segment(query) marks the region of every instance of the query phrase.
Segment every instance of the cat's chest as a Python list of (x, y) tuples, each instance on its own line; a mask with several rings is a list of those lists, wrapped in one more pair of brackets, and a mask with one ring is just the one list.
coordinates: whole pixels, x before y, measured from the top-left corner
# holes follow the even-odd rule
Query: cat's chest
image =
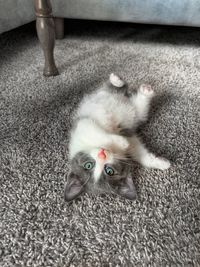
[(106, 130), (110, 132), (116, 132), (118, 128), (119, 122), (116, 116), (108, 111), (105, 111), (105, 113), (102, 119), (100, 117), (99, 121), (99, 125), (100, 123), (102, 127)]
[[(96, 121), (97, 121), (99, 125), (107, 131), (116, 133), (118, 130), (119, 125), (120, 125), (125, 121), (129, 122), (127, 120), (127, 119), (133, 117), (132, 106), (130, 109), (130, 105), (127, 99), (117, 95), (113, 95), (106, 93), (108, 92), (101, 91), (94, 95), (93, 95), (85, 101), (83, 103), (80, 108), (79, 112), (79, 116), (83, 116), (92, 118)], [(129, 113), (132, 113), (130, 117)]]
[(94, 119), (98, 121), (98, 125), (99, 124), (105, 129), (108, 131), (113, 132), (115, 132), (119, 123), (120, 118), (116, 108), (116, 103), (111, 99), (102, 98), (94, 102), (94, 105), (92, 109), (91, 115)]

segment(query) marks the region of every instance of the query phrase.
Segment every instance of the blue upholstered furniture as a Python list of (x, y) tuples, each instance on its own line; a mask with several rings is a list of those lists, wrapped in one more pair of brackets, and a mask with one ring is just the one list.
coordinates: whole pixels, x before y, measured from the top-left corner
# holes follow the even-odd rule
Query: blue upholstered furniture
[[(55, 36), (61, 38), (63, 34), (63, 19), (58, 18), (72, 18), (98, 20), (145, 23), (171, 25), (200, 26), (200, 0), (50, 0), (0, 0), (0, 33), (4, 32), (31, 21), (35, 20), (34, 9), (34, 3), (37, 20), (37, 32), (44, 51), (45, 61), (44, 75), (49, 76), (58, 74), (58, 72), (54, 62), (53, 52)], [(53, 17), (57, 17), (57, 19), (53, 19)]]
[(34, 8), (34, 4), (33, 0), (0, 0), (0, 33), (7, 31), (27, 23), (33, 21), (35, 18)]
[[(130, 22), (162, 24), (175, 25), (200, 26), (200, 0), (52, 0), (53, 11), (53, 15), (58, 17), (102, 20), (115, 21), (123, 21)], [(29, 22), (35, 20), (34, 9), (34, 0), (0, 0), (0, 33), (4, 32)]]
[(117, 21), (128, 22), (149, 23), (158, 24), (179, 25), (196, 26), (200, 26), (200, 0), (52, 0), (53, 12), (54, 15), (60, 17), (72, 18), (91, 19), (100, 20)]

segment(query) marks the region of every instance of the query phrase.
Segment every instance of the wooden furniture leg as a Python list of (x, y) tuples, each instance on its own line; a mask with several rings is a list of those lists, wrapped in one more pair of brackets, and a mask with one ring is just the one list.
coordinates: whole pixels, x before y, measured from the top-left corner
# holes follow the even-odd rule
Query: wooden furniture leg
[(64, 37), (64, 18), (60, 18), (56, 17), (54, 18), (55, 28), (56, 39), (63, 39)]
[(51, 5), (50, 0), (35, 0), (35, 10), (37, 19), (36, 20), (36, 25), (38, 37), (42, 46), (43, 52), (44, 52), (45, 62), (44, 73), (43, 71), (44, 76), (54, 76), (59, 74), (57, 68), (55, 64), (53, 52), (55, 43), (55, 28), (54, 21), (52, 15), (52, 9)]

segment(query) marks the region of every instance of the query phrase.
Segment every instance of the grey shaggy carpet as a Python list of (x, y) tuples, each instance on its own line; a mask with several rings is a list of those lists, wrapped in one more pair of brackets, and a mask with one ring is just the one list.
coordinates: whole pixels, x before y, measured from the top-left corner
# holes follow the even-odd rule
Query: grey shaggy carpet
[[(192, 28), (177, 28), (113, 23), (73, 21), (67, 21), (66, 38), (56, 42), (55, 56), (61, 75), (53, 78), (42, 77), (43, 57), (36, 35), (33, 23), (0, 36), (0, 211), (0, 266), (51, 266), (55, 267), (72, 266), (106, 266), (200, 266), (200, 168), (199, 164), (200, 136), (200, 30)], [(172, 167), (167, 171), (148, 170), (137, 166), (133, 169), (133, 176), (138, 190), (138, 199), (134, 202), (112, 196), (95, 196), (85, 195), (70, 204), (64, 202), (63, 195), (65, 176), (69, 169), (68, 156), (68, 141), (71, 124), (71, 114), (84, 94), (91, 91), (109, 76), (110, 72), (117, 72), (129, 82), (133, 89), (145, 82), (150, 83), (158, 94), (154, 100), (149, 121), (141, 128), (139, 133), (150, 149), (158, 154), (169, 158), (172, 162)]]

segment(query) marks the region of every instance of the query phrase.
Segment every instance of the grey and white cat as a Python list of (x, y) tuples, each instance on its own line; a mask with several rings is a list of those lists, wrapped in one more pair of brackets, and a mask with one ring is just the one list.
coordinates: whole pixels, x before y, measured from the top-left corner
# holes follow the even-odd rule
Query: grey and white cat
[(135, 130), (140, 123), (146, 121), (151, 101), (155, 94), (150, 85), (141, 85), (137, 92), (131, 94), (127, 92), (127, 87), (124, 81), (115, 74), (111, 74), (108, 81), (101, 87), (91, 94), (86, 96), (81, 102), (76, 113), (74, 124), (71, 134), (69, 149), (71, 164), (71, 169), (68, 175), (65, 187), (65, 200), (70, 201), (78, 196), (85, 191), (113, 193), (129, 199), (135, 199), (136, 195), (135, 187), (130, 172), (130, 159), (137, 161), (144, 167), (165, 170), (171, 166), (168, 160), (156, 156), (147, 150), (135, 133)]

